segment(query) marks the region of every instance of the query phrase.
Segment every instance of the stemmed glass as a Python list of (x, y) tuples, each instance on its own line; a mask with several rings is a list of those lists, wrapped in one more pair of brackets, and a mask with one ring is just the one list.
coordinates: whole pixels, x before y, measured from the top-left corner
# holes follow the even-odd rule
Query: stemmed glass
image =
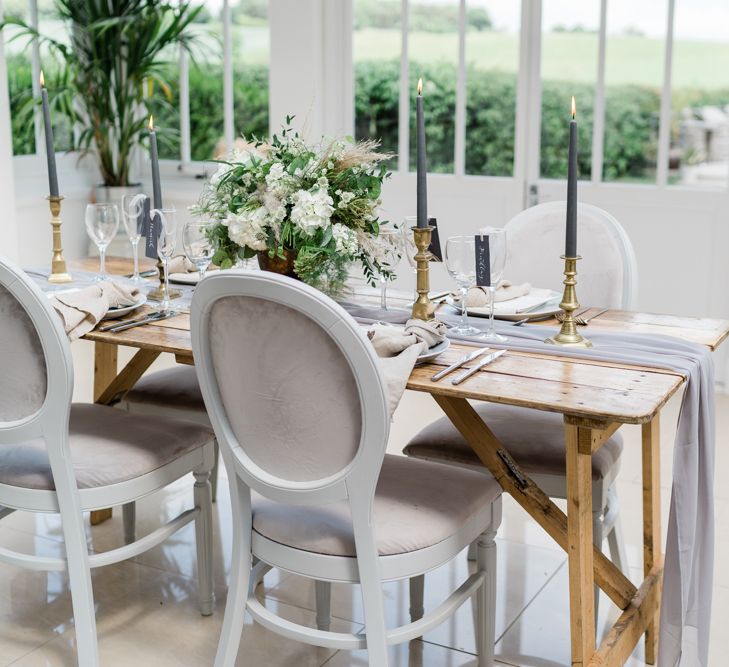
[(489, 301), (489, 326), (488, 331), (480, 338), (490, 342), (504, 342), (508, 339), (504, 336), (496, 333), (494, 325), (494, 308), (495, 292), (503, 276), (505, 266), (507, 250), (506, 234), (504, 229), (491, 227), (479, 228), (479, 233), (488, 237), (489, 243), (490, 275), (490, 281), (491, 285), (488, 287)]
[(176, 210), (173, 208), (165, 208), (161, 209), (154, 209), (151, 213), (152, 217), (158, 216), (160, 221), (160, 234), (158, 239), (157, 250), (159, 258), (163, 262), (164, 272), (164, 297), (161, 305), (161, 309), (164, 313), (170, 309), (169, 288), (169, 261), (173, 255), (175, 248), (177, 231)]
[(145, 195), (141, 194), (126, 194), (122, 196), (122, 217), (128, 238), (132, 246), (134, 266), (134, 272), (131, 280), (135, 283), (140, 283), (142, 279), (139, 273), (138, 256), (138, 246), (141, 236), (144, 223), (144, 205)]
[(403, 226), (401, 230), (403, 235), (403, 244), (406, 256), (413, 273), (414, 279), (414, 300), (418, 299), (417, 286), (417, 265), (415, 257), (418, 251), (412, 230), (412, 227), (416, 226), (417, 220), (417, 216), (407, 216), (404, 220)]
[(460, 289), (461, 293), (461, 319), (459, 324), (450, 328), (452, 332), (460, 335), (473, 336), (478, 336), (482, 334), (481, 330), (469, 324), (467, 318), (467, 308), (466, 299), (468, 290), (476, 284), (476, 278), (475, 241), (474, 236), (455, 236), (447, 238), (445, 253), (445, 261), (447, 270)]
[[(381, 227), (378, 238), (380, 244), (379, 263), (382, 268), (390, 270), (396, 266), (401, 258), (403, 238), (401, 230), (396, 228), (382, 229)], [(380, 271), (379, 277), (381, 288), (381, 292), (380, 305), (383, 310), (387, 310), (387, 285), (388, 279), (383, 271)]]
[(105, 268), (105, 256), (107, 248), (114, 238), (117, 232), (119, 224), (119, 211), (116, 204), (103, 203), (87, 204), (85, 215), (85, 224), (88, 235), (98, 248), (100, 257), (100, 265), (99, 274), (94, 278), (98, 281), (103, 281), (108, 279)]
[(198, 269), (200, 281), (204, 278), (207, 270), (212, 260), (214, 252), (209, 236), (210, 222), (191, 221), (185, 224), (183, 231), (183, 247), (188, 258)]

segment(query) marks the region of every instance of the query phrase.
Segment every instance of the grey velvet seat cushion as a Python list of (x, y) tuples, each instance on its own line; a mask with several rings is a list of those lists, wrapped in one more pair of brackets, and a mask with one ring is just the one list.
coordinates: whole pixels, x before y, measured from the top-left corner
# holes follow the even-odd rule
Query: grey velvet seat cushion
[[(209, 428), (189, 422), (149, 416), (134, 415), (109, 407), (90, 404), (74, 404), (71, 409), (69, 432), (71, 455), (79, 489), (100, 487), (133, 479), (162, 467), (212, 441), (213, 433)], [(44, 443), (41, 439), (18, 445), (0, 445), (0, 483), (26, 488), (51, 490), (55, 488)]]
[(124, 401), (128, 403), (141, 403), (155, 405), (160, 407), (184, 410), (205, 411), (205, 407), (202, 395), (194, 367), (179, 365), (175, 367), (159, 371), (143, 376), (125, 396)]
[[(501, 493), (501, 487), (492, 478), (485, 483), (483, 474), (448, 466), (386, 454), (378, 482), (375, 499), (373, 524), (380, 555), (385, 556), (415, 551), (438, 543), (455, 534), (464, 523), (479, 512), (486, 514), (490, 505)], [(344, 502), (320, 506), (292, 506), (271, 501), (254, 494), (253, 501), (253, 529), (262, 536), (282, 544), (315, 553), (339, 556), (355, 556), (355, 546), (348, 504)]]
[[(476, 411), (515, 460), (526, 473), (564, 475), (566, 470), (563, 416), (559, 414), (512, 406), (484, 403), (475, 406)], [(404, 450), (408, 456), (463, 465), (483, 466), (475, 453), (446, 416), (422, 429), (407, 445)], [(622, 434), (616, 433), (592, 456), (592, 475), (594, 480), (607, 478), (619, 459), (623, 446)]]

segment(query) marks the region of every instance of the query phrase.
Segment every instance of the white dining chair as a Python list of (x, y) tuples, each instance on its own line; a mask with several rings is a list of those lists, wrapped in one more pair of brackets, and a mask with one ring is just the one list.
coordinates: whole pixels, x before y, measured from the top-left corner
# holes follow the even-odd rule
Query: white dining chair
[[(235, 662), (246, 612), (271, 631), (306, 643), (339, 649), (367, 649), (370, 667), (388, 667), (388, 646), (417, 638), (449, 617), (465, 601), (475, 595), (479, 627), (479, 665), (493, 665), (496, 532), (501, 516), (500, 489), (495, 481), (485, 483), (481, 474), (385, 454), (390, 422), (386, 391), (376, 355), (364, 332), (344, 310), (325, 295), (300, 282), (267, 272), (235, 271), (212, 274), (199, 284), (193, 298), (191, 316), (192, 346), (200, 385), (219, 443), (230, 486), (233, 524), (233, 553), (227, 605), (215, 666), (226, 667)], [(297, 624), (282, 618), (263, 605), (252, 592), (271, 567), (320, 581), (361, 584), (366, 628), (360, 633), (331, 632)], [(382, 582), (413, 577), (447, 563), (472, 541), (477, 540), (477, 565), (474, 572), (443, 603), (416, 622), (387, 630), (385, 623)]]
[[(615, 218), (605, 211), (587, 204), (578, 204), (578, 248), (584, 259), (579, 263), (577, 292), (581, 303), (599, 307), (629, 309), (634, 306), (638, 280), (636, 260), (632, 245), (625, 231)], [(476, 411), (524, 471), (551, 497), (566, 499), (566, 462), (563, 419), (561, 415), (513, 406), (479, 403)], [(558, 257), (564, 252), (566, 202), (553, 202), (535, 206), (520, 213), (507, 223), (507, 260), (505, 274), (513, 283), (525, 282), (562, 291), (563, 264)], [(627, 562), (621, 528), (617, 494), (614, 485), (619, 469), (623, 443), (622, 436), (618, 431), (592, 458), (593, 500), (593, 540), (600, 549), (606, 539), (613, 562), (627, 575)], [(421, 430), (403, 449), (407, 456), (483, 471), (490, 481), (491, 477), (472, 449), (448, 419), (443, 417)], [(423, 582), (417, 579), (411, 582), (411, 608), (417, 611), (422, 606)], [(595, 595), (596, 613), (599, 598)]]
[[(69, 341), (46, 295), (16, 267), (0, 258), (0, 407), (0, 505), (7, 511), (60, 513), (65, 553), (63, 558), (43, 557), (0, 548), (0, 561), (32, 570), (64, 571), (68, 573), (76, 632), (78, 663), (84, 667), (96, 667), (99, 663), (91, 569), (127, 560), (157, 545), (189, 522), (195, 521), (200, 612), (205, 616), (213, 613), (212, 562), (212, 521), (209, 477), (213, 462), (213, 435), (208, 428), (154, 417), (134, 416), (102, 405), (72, 404), (73, 370)], [(104, 552), (89, 554), (82, 512), (125, 504), (143, 498), (189, 473), (194, 473), (194, 507), (132, 544)]]

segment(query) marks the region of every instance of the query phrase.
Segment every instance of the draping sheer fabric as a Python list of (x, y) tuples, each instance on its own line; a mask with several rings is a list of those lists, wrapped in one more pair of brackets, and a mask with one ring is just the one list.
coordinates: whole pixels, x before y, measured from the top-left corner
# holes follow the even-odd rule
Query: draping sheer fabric
[[(708, 655), (713, 585), (714, 550), (714, 523), (715, 391), (713, 358), (708, 348), (667, 336), (591, 332), (590, 337), (594, 347), (590, 349), (577, 349), (549, 346), (549, 355), (586, 358), (675, 370), (687, 378), (678, 422), (673, 454), (673, 475), (661, 603), (660, 641), (658, 667), (708, 667)], [(516, 327), (497, 321), (496, 330), (509, 338), (505, 345), (491, 343), (491, 347), (506, 347), (511, 350), (545, 351), (544, 339), (556, 333), (557, 329), (539, 326)], [(355, 306), (345, 307), (364, 324), (383, 319), (396, 323), (398, 316), (391, 311)], [(456, 323), (458, 317), (438, 314), (441, 320)], [(483, 320), (470, 318), (475, 325), (483, 325)], [(404, 323), (407, 313), (399, 319)]]
[[(561, 415), (513, 406), (487, 403), (478, 403), (473, 407), (518, 464), (528, 473), (535, 472), (558, 475), (565, 475), (565, 449), (564, 421)], [(482, 465), (474, 451), (447, 417), (443, 417), (421, 430), (404, 449), (404, 453), (428, 459), (430, 454), (437, 460), (472, 466)], [(604, 479), (617, 473), (617, 464), (623, 447), (623, 437), (617, 432), (592, 457), (592, 479)]]
[[(386, 556), (411, 552), (434, 545), (455, 534), (464, 523), (478, 514), (484, 514), (487, 523), (491, 504), (501, 494), (501, 488), (494, 479), (487, 480), (482, 473), (386, 454), (377, 484), (373, 512), (373, 524), (379, 555)], [(252, 499), (254, 531), (281, 544), (320, 554), (354, 557), (356, 553), (351, 515), (347, 501), (317, 506), (295, 506), (274, 502), (254, 494)]]
[[(69, 427), (69, 446), (78, 489), (94, 488), (123, 482), (151, 472), (210, 442), (213, 436), (209, 428), (189, 422), (131, 414), (105, 406), (90, 404), (72, 404)], [(42, 438), (33, 441), (0, 447), (0, 483), (30, 489), (56, 490), (48, 458), (46, 444)]]
[[(560, 206), (541, 207), (538, 217), (533, 214), (535, 209), (528, 209), (514, 218), (505, 227), (507, 234), (507, 257), (505, 275), (512, 283), (529, 282), (533, 285), (552, 289), (561, 293), (563, 289), (563, 267), (558, 259), (564, 253), (565, 233), (565, 212)], [(623, 307), (623, 293), (625, 280), (623, 252), (613, 231), (606, 224), (600, 210), (593, 207), (580, 206), (578, 210), (579, 252), (583, 258), (578, 267), (579, 295), (581, 303), (592, 306), (619, 308)]]
[(45, 399), (47, 388), (46, 363), (41, 343), (30, 317), (22, 306), (6, 287), (0, 284), (0, 371), (3, 375), (3, 381), (0, 385), (0, 422), (18, 420), (30, 416), (39, 410)]
[(362, 421), (360, 397), (354, 376), (346, 358), (330, 336), (314, 321), (295, 310), (269, 300), (232, 295), (215, 301), (210, 314), (210, 342), (214, 369), (223, 405), (237, 440), (245, 443), (246, 453), (256, 465), (271, 474), (294, 481), (310, 481), (336, 474), (350, 463), (359, 448)]

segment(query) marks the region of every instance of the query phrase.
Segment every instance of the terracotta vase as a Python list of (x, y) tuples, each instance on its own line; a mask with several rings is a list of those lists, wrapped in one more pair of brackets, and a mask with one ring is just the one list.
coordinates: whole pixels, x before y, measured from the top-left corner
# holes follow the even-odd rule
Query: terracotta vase
[(268, 251), (258, 251), (258, 257), (259, 265), (262, 270), (276, 273), (296, 279), (299, 279), (294, 268), (294, 263), (298, 253), (294, 250), (284, 249), (284, 259), (277, 256), (270, 257)]

